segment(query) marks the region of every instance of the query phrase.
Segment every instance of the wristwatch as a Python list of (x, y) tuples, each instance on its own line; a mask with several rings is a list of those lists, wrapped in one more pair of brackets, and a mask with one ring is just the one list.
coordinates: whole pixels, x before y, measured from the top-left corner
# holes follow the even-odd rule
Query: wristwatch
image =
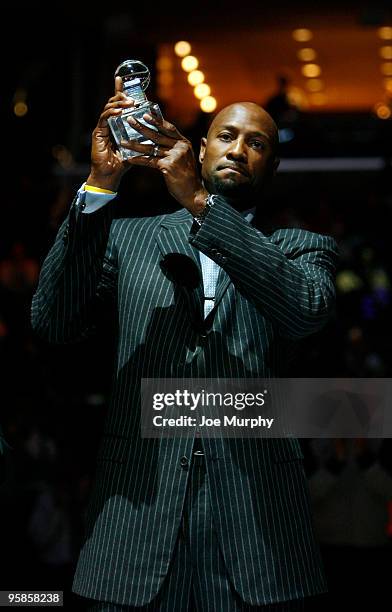
[(206, 197), (205, 202), (205, 206), (202, 211), (199, 215), (193, 217), (194, 221), (198, 224), (199, 228), (201, 226), (205, 218), (208, 214), (211, 208), (214, 203), (213, 197), (215, 197), (211, 194), (210, 194)]

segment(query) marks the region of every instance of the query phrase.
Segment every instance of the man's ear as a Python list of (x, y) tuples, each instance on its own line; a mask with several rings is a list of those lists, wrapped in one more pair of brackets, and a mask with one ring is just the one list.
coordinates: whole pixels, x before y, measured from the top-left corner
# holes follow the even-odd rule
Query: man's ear
[(201, 142), (199, 156), (199, 162), (202, 163), (203, 163), (205, 154), (207, 139), (204, 137), (202, 137)]

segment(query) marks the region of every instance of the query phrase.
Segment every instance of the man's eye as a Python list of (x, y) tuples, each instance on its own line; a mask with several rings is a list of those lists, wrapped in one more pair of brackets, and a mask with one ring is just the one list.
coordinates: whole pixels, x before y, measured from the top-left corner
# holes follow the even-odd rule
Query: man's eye
[(264, 142), (260, 141), (256, 140), (258, 141), (253, 141), (252, 140), (251, 145), (254, 149), (263, 150), (265, 149), (265, 145)]
[(231, 135), (227, 133), (224, 133), (219, 135), (219, 138), (224, 141), (227, 142), (231, 139)]

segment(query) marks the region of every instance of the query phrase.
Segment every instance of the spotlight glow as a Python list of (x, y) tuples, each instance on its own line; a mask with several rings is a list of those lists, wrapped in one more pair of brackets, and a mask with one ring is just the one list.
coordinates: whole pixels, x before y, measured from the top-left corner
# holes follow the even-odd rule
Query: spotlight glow
[(383, 40), (392, 40), (392, 27), (382, 27), (378, 29), (378, 36)]
[(317, 56), (317, 54), (315, 50), (311, 48), (304, 48), (298, 49), (297, 56), (300, 61), (311, 62), (315, 60)]
[(202, 99), (210, 95), (211, 91), (210, 87), (207, 83), (202, 83), (197, 85), (194, 89), (194, 94), (196, 98), (201, 99)]
[(392, 62), (384, 62), (381, 66), (381, 70), (384, 75), (387, 76), (392, 76)]
[(217, 103), (216, 99), (212, 96), (207, 96), (202, 99), (200, 103), (200, 107), (204, 112), (208, 113), (212, 112), (216, 109), (217, 105)]
[(14, 114), (18, 117), (22, 117), (26, 115), (28, 111), (28, 108), (26, 103), (22, 101), (19, 101), (15, 103), (14, 108)]
[(198, 59), (194, 56), (188, 55), (182, 59), (181, 66), (183, 70), (187, 72), (191, 72), (197, 69), (199, 64)]
[(379, 50), (380, 57), (385, 60), (392, 60), (392, 46), (381, 46)]
[(191, 46), (189, 42), (185, 41), (179, 41), (175, 44), (174, 48), (175, 54), (179, 57), (184, 57), (190, 54), (191, 50)]
[(311, 30), (304, 28), (298, 28), (293, 31), (292, 35), (294, 39), (298, 42), (307, 42), (312, 39), (313, 35), (311, 31)]
[(191, 86), (196, 86), (204, 82), (205, 76), (203, 72), (199, 70), (193, 70), (193, 71), (189, 73), (187, 78), (188, 82)]
[(306, 77), (311, 78), (318, 77), (321, 73), (321, 69), (319, 65), (318, 64), (310, 63), (311, 64), (307, 64), (303, 65), (301, 70), (303, 75)]
[(377, 116), (381, 119), (386, 120), (384, 119), (389, 119), (391, 116), (391, 110), (388, 106), (383, 103), (380, 103), (376, 104), (374, 109)]

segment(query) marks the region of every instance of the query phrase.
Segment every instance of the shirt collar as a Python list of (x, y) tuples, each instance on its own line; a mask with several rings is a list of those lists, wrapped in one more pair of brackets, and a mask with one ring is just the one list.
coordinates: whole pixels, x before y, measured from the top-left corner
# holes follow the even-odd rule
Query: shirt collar
[(253, 220), (255, 215), (256, 209), (256, 207), (252, 207), (252, 208), (246, 210), (241, 213), (241, 214), (245, 219), (247, 222), (251, 223)]

